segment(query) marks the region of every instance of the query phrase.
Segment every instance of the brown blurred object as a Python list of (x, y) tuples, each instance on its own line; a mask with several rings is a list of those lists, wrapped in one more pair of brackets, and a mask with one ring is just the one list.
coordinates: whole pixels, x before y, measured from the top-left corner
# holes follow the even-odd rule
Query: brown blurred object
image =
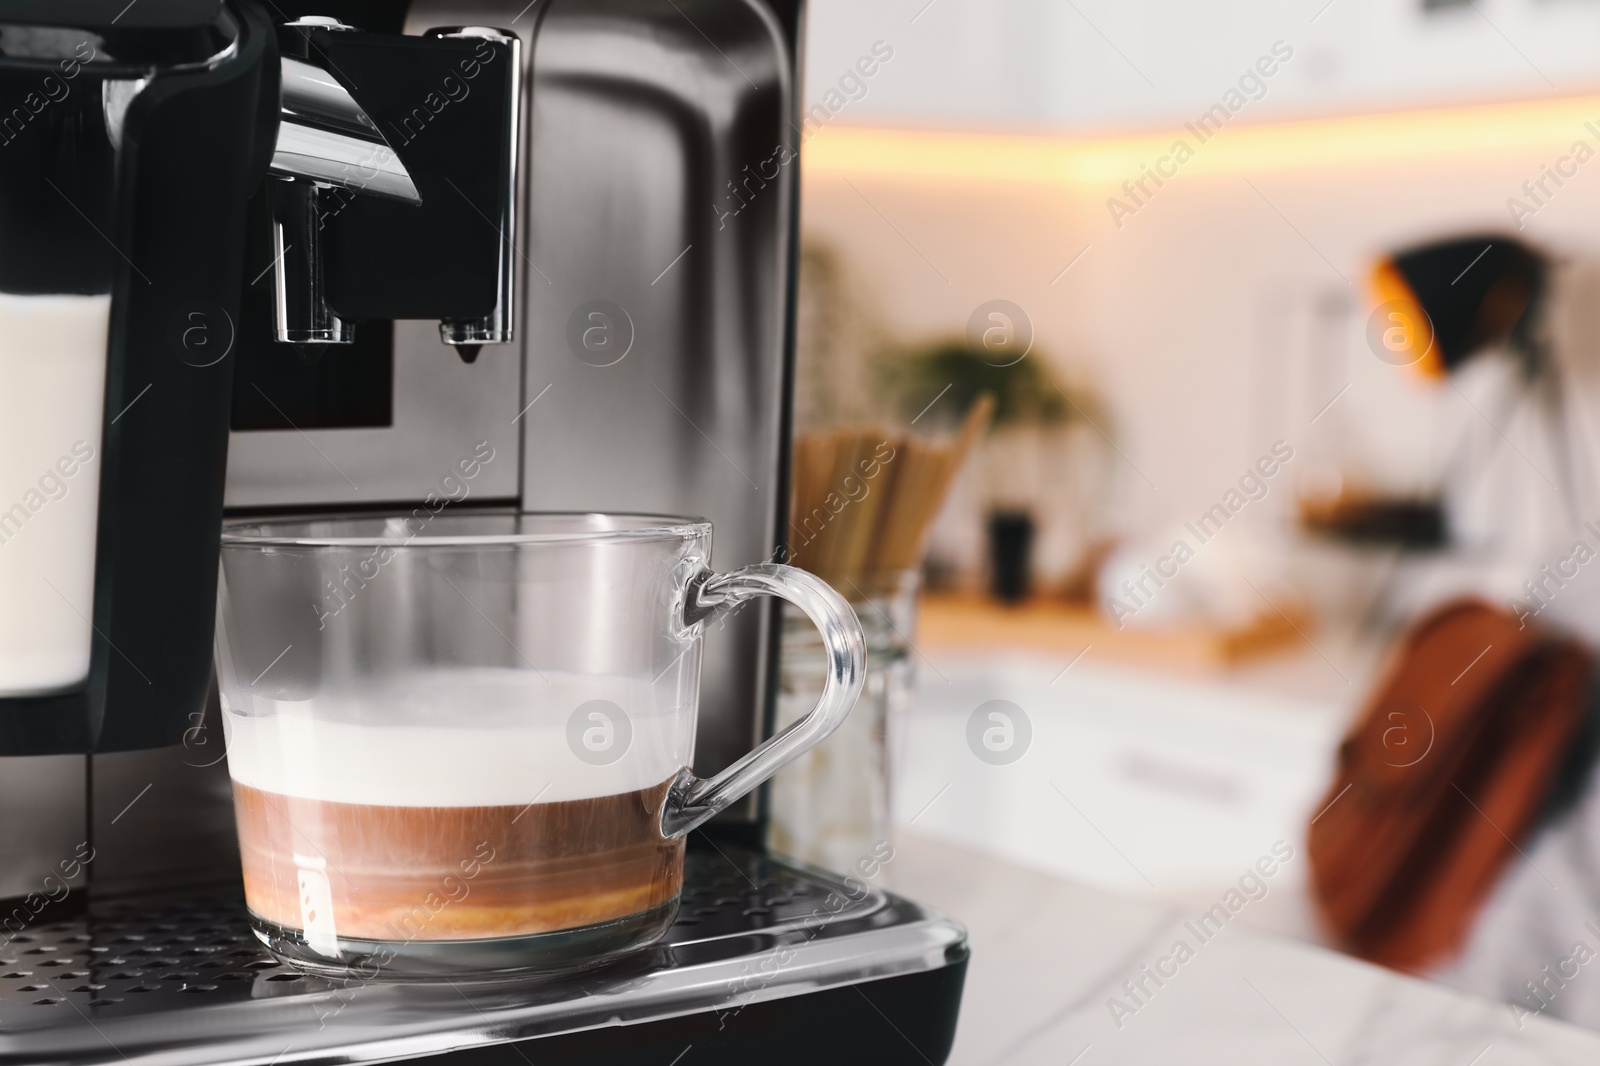
[(1482, 905), (1508, 861), (1533, 828), (1588, 708), (1592, 662), (1580, 645), (1535, 627), (1520, 628), (1512, 615), (1478, 601), (1460, 601), (1440, 609), (1418, 623), (1403, 640), (1389, 673), (1373, 694), (1359, 723), (1341, 745), (1336, 776), (1308, 829), (1312, 890), (1324, 921), (1350, 951), (1374, 962), (1413, 971), (1446, 959), (1461, 948)]
[(849, 595), (853, 586), (858, 593), (884, 576), (916, 568), (928, 533), (958, 472), (992, 420), (996, 400), (985, 393), (972, 405), (953, 439), (937, 441), (873, 428), (810, 432), (798, 437), (794, 453), (790, 562), (813, 572)]
[(1077, 604), (1059, 600), (1035, 599), (1011, 608), (977, 596), (924, 595), (917, 627), (919, 643), (927, 646), (992, 647), (1032, 647), (1069, 657), (1091, 648), (1094, 659), (1131, 663), (1185, 673), (1209, 674), (1292, 646), (1310, 626), (1310, 619), (1293, 613), (1262, 615), (1247, 626), (1232, 629), (1199, 625), (1168, 629), (1117, 628), (1092, 604)]
[(1348, 543), (1386, 545), (1418, 549), (1439, 548), (1447, 541), (1443, 511), (1440, 501), (1422, 498), (1390, 497), (1347, 491), (1327, 499), (1304, 497), (1298, 501), (1300, 525), (1308, 532)]

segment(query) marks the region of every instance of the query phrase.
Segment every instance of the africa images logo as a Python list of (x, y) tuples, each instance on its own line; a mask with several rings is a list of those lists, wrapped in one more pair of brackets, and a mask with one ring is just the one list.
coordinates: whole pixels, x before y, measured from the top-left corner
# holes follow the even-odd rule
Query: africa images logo
[(566, 735), (569, 748), (578, 759), (590, 765), (608, 765), (616, 762), (626, 754), (631, 744), (632, 735), (631, 720), (619, 705), (606, 699), (593, 699), (579, 705), (569, 717), (566, 727)]
[(979, 705), (968, 718), (966, 737), (969, 748), (978, 759), (991, 765), (1008, 765), (1021, 759), (1031, 745), (1032, 732), (1031, 719), (1018, 704), (1002, 699), (994, 699)]

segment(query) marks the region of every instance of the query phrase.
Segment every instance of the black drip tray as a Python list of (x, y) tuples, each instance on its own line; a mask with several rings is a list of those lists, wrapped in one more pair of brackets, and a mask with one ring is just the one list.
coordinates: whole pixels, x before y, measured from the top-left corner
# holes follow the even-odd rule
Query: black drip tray
[(0, 1064), (70, 1061), (76, 1063), (355, 1063), (443, 1053), (524, 1039), (553, 1037), (597, 1026), (642, 1025), (698, 1011), (734, 1017), (748, 1007), (822, 990), (932, 971), (965, 962), (966, 933), (950, 921), (900, 898), (766, 856), (732, 851), (688, 854), (682, 903), (676, 922), (660, 944), (602, 968), (517, 981), (416, 983), (326, 979), (298, 972), (269, 955), (250, 932), (241, 894), (93, 904), (84, 916), (27, 929), (0, 949)]

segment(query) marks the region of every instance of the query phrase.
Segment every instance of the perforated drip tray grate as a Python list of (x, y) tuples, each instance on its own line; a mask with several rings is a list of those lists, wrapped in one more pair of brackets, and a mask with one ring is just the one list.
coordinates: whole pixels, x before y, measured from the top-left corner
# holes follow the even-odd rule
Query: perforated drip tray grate
[[(0, 1031), (4, 1031), (23, 1007), (81, 1006), (142, 1011), (183, 1009), (170, 998), (174, 994), (206, 996), (209, 1002), (254, 999), (258, 983), (295, 984), (308, 991), (340, 988), (340, 983), (303, 974), (273, 958), (251, 933), (241, 897), (209, 896), (140, 907), (126, 904), (95, 908), (84, 918), (44, 926), (18, 935), (0, 954)], [(747, 932), (808, 917), (834, 888), (788, 867), (761, 862), (763, 877), (751, 883), (731, 872), (739, 868), (716, 855), (690, 855), (679, 915), (663, 944), (681, 944)]]
[(251, 933), (240, 894), (92, 905), (85, 916), (26, 929), (0, 948), (0, 1064), (47, 1061), (198, 1063), (357, 1063), (693, 1012), (736, 1009), (748, 1002), (937, 968), (965, 957), (965, 935), (959, 926), (908, 901), (765, 856), (731, 852), (689, 854), (679, 917), (661, 943), (614, 964), (589, 971), (510, 982), (422, 984), (332, 980), (300, 973), (270, 956)]
[(202, 995), (212, 1001), (250, 999), (255, 981), (296, 982), (310, 980), (271, 959), (250, 932), (240, 898), (205, 897), (143, 909), (127, 905), (95, 909), (84, 918), (43, 926), (14, 937), (0, 957), (0, 1032), (19, 1024), (32, 1026), (26, 1008), (55, 1007), (70, 1015), (73, 1006), (105, 1010), (126, 1004), (125, 1010), (181, 1010), (171, 999), (175, 994)]

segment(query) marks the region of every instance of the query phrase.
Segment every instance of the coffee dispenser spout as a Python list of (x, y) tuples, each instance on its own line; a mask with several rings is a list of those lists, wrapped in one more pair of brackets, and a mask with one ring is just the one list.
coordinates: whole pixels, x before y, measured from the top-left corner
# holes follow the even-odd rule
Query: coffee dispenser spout
[(441, 341), (455, 347), (465, 362), (473, 363), (482, 344), (504, 344), (513, 341), (513, 312), (516, 277), (513, 240), (516, 232), (516, 200), (521, 152), (521, 111), (520, 84), (522, 57), (520, 43), (515, 36), (491, 27), (469, 26), (433, 30), (431, 35), (442, 40), (493, 42), (509, 52), (511, 88), (497, 128), (488, 133), (502, 151), (498, 177), (501, 192), (488, 212), (474, 208), (499, 235), (493, 268), (493, 305), (488, 314), (467, 318), (446, 318), (440, 321)]
[(324, 217), (350, 197), (361, 193), (419, 205), (422, 200), (408, 171), (366, 112), (330, 73), (311, 63), (308, 30), (357, 32), (336, 19), (314, 16), (286, 24), (282, 29), (281, 118), (269, 173), (269, 199), (273, 231), (276, 341), (294, 344), (352, 344), (353, 328), (332, 310), (327, 300), (325, 252), (322, 233)]
[[(520, 129), (521, 52), (515, 35), (485, 27), (441, 28), (419, 37), (388, 37), (356, 30), (332, 17), (303, 17), (281, 26), (281, 116), (267, 189), (273, 236), (276, 341), (301, 345), (352, 344), (355, 319), (438, 318), (441, 340), (461, 352), (512, 341), (515, 274), (512, 252)], [(452, 238), (457, 232), (480, 231), (487, 223), (502, 238), (489, 248), (480, 237), (466, 253)], [(498, 90), (462, 106), (493, 78), (479, 78), (492, 67)], [(434, 273), (454, 275), (430, 285)]]
[(300, 179), (328, 188), (336, 188), (418, 204), (423, 202), (409, 172), (367, 113), (329, 73), (302, 59), (284, 55), (281, 60), (282, 97), (281, 120), (269, 173), (277, 178)]

